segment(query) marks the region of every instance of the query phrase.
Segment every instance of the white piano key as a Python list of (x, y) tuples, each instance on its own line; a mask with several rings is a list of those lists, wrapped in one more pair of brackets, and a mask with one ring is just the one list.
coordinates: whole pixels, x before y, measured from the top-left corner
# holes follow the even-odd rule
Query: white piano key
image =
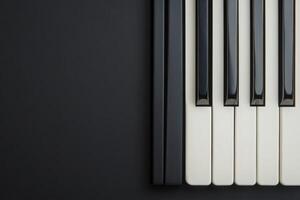
[(213, 3), (213, 108), (212, 106), (213, 113), (212, 117), (213, 125), (212, 159), (212, 180), (213, 184), (218, 185), (229, 185), (233, 184), (234, 168), (233, 170), (234, 164), (234, 107), (224, 107), (224, 103), (223, 99), (224, 89), (224, 5), (223, 0), (214, 0)]
[(239, 88), (239, 106), (235, 108), (235, 183), (239, 185), (252, 185), (256, 183), (256, 108), (250, 106), (250, 0), (240, 0), (239, 3)]
[(265, 0), (265, 59), (266, 67), (265, 76), (266, 91), (265, 107), (257, 107), (257, 182), (261, 185), (274, 185), (278, 184), (279, 178), (279, 118), (278, 95), (278, 24), (278, 0)]
[(297, 55), (295, 58), (295, 78), (296, 98), (295, 107), (281, 107), (280, 110), (280, 180), (281, 184), (286, 185), (300, 185), (300, 130), (299, 126), (300, 122), (300, 69), (300, 56), (299, 58), (300, 50), (300, 1), (296, 0), (295, 3), (295, 39), (295, 55)]
[(209, 185), (211, 182), (211, 107), (196, 107), (195, 103), (196, 81), (195, 82), (196, 74), (196, 34), (196, 0), (188, 0), (186, 3), (186, 69), (186, 182), (191, 185)]

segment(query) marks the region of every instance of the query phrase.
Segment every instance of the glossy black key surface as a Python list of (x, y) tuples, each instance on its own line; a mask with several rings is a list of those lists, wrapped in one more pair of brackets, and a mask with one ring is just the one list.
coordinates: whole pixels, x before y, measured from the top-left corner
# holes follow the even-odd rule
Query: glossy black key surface
[(251, 0), (251, 78), (250, 89), (251, 93), (250, 94), (251, 102), (250, 102), (252, 106), (265, 106), (265, 27), (265, 0)]
[(196, 0), (196, 25), (197, 29), (196, 36), (196, 92), (196, 106), (211, 106), (212, 102), (212, 0)]
[(295, 0), (279, 0), (279, 106), (295, 106)]
[(238, 0), (224, 0), (224, 106), (238, 106), (239, 99), (238, 96), (238, 88), (239, 84), (238, 79), (238, 67), (239, 63), (238, 58)]
[(153, 39), (154, 45), (153, 60), (154, 64), (153, 85), (153, 155), (152, 180), (153, 184), (164, 184), (164, 128), (165, 130), (164, 123), (164, 89), (165, 63), (164, 65), (165, 59), (164, 60), (165, 50), (164, 52), (165, 44), (165, 22), (164, 24), (165, 16), (165, 0), (154, 0), (154, 26)]
[(165, 185), (176, 185), (182, 183), (183, 141), (183, 100), (184, 96), (183, 89), (183, 32), (184, 29), (183, 24), (183, 0), (168, 0), (168, 26), (167, 34), (168, 32), (167, 49), (167, 90), (166, 119), (165, 164)]

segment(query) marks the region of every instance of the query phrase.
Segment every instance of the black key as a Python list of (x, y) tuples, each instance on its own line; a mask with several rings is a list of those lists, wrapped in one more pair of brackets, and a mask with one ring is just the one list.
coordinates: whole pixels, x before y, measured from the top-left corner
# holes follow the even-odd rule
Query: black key
[(183, 0), (168, 0), (168, 26), (167, 34), (168, 32), (167, 49), (167, 85), (166, 126), (166, 135), (165, 172), (165, 185), (174, 185), (181, 184), (182, 182), (183, 142), (183, 100), (184, 96), (183, 87), (183, 26)]
[(196, 45), (196, 79), (197, 83), (196, 84), (196, 106), (212, 106), (212, 0), (197, 0), (196, 3), (196, 24), (197, 28), (196, 39), (197, 40)]
[(238, 106), (239, 101), (238, 94), (238, 84), (239, 86), (238, 77), (238, 38), (238, 0), (224, 0), (224, 58), (224, 106)]
[(153, 37), (154, 46), (153, 51), (154, 66), (153, 83), (153, 169), (153, 173), (152, 180), (153, 184), (164, 184), (164, 128), (164, 117), (165, 119), (164, 110), (164, 93), (165, 83), (164, 85), (165, 77), (165, 58), (164, 60), (165, 52), (165, 4), (165, 0), (154, 0), (154, 28)]
[(279, 0), (279, 106), (295, 106), (295, 0)]
[(251, 89), (250, 87), (251, 93), (251, 106), (265, 106), (265, 27), (265, 10), (264, 12), (265, 6), (265, 0), (251, 0)]

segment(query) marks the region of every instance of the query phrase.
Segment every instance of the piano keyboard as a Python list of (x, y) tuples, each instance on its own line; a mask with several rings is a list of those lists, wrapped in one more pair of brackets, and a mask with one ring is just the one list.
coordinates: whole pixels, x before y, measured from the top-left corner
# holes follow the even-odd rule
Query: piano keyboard
[(154, 0), (153, 65), (153, 183), (160, 185), (176, 185), (185, 183), (196, 186), (213, 184), (222, 186), (235, 185), (300, 185), (300, 38), (300, 0)]

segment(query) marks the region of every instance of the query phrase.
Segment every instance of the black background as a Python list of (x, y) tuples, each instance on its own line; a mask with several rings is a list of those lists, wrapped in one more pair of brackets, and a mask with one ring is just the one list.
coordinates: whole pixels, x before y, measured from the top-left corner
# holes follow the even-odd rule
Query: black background
[(98, 199), (102, 200), (113, 199), (170, 199), (177, 200), (202, 199), (273, 199), (300, 199), (300, 189), (296, 187), (212, 187), (191, 187), (187, 186), (175, 187), (165, 187), (151, 186), (151, 83), (152, 75), (151, 56), (152, 0), (0, 0), (0, 18), (1, 22), (0, 43), (0, 200), (15, 199), (66, 199), (79, 200)]

